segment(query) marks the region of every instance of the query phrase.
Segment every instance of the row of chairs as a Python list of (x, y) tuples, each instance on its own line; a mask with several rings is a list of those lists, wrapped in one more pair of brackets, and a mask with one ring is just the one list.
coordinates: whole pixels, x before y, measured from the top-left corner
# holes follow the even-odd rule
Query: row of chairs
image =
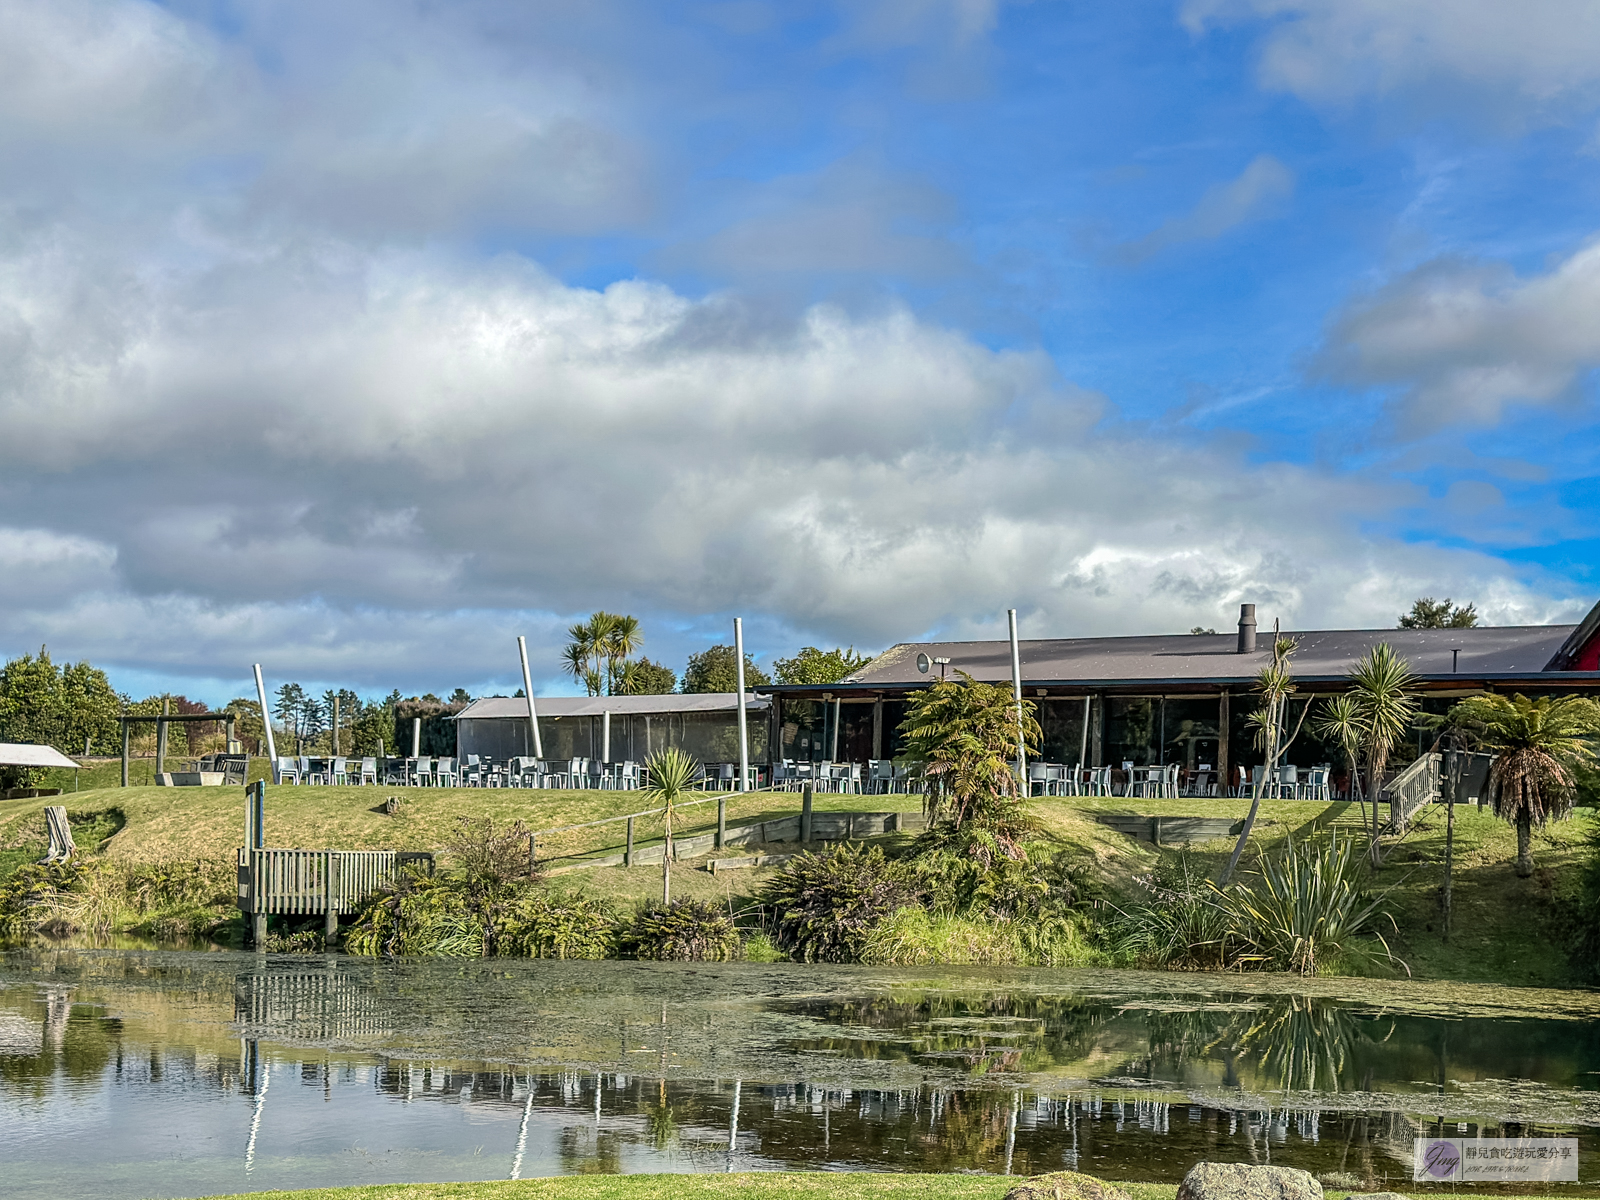
[(922, 790), (913, 772), (887, 758), (863, 763), (783, 760), (772, 767), (772, 781), (775, 788), (787, 791), (798, 791), (809, 785), (817, 792), (828, 792), (844, 794), (904, 794)]
[(1303, 772), (1293, 764), (1281, 764), (1268, 781), (1264, 764), (1239, 768), (1238, 786), (1220, 781), (1211, 764), (1203, 764), (1186, 774), (1179, 764), (1137, 766), (1129, 760), (1122, 764), (1121, 779), (1116, 780), (1113, 767), (1087, 768), (1037, 762), (1029, 765), (1029, 793), (1038, 796), (1115, 796), (1153, 798), (1240, 796), (1252, 795), (1257, 784), (1262, 786), (1261, 794), (1267, 798), (1331, 800), (1330, 765), (1311, 767)]

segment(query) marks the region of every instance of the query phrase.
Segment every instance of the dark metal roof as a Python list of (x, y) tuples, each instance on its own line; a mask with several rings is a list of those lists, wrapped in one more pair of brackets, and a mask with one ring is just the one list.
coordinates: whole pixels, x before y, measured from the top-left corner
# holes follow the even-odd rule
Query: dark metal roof
[[(1212, 684), (1250, 681), (1269, 660), (1273, 631), (1261, 629), (1254, 654), (1237, 654), (1237, 633), (1213, 635), (1163, 635), (1021, 641), (1019, 647), (1024, 682), (1030, 684)], [(1293, 662), (1297, 678), (1341, 677), (1376, 644), (1387, 643), (1408, 660), (1416, 674), (1435, 677), (1456, 673), (1468, 677), (1534, 675), (1553, 669), (1551, 663), (1579, 627), (1571, 625), (1425, 630), (1284, 631), (1299, 644)], [(1011, 679), (1009, 643), (1004, 640), (897, 644), (838, 686), (842, 690), (920, 685), (938, 677), (937, 665), (926, 675), (917, 669), (918, 654), (950, 658), (949, 672), (965, 671), (979, 681), (998, 682)]]
[[(655, 715), (700, 712), (734, 712), (737, 707), (737, 693), (694, 693), (635, 696), (592, 697), (535, 697), (535, 707), (540, 719), (574, 716), (599, 716), (608, 711), (615, 715)], [(456, 720), (527, 718), (527, 704), (524, 698), (491, 697), (477, 700), (456, 715)], [(751, 711), (767, 708), (768, 700), (747, 694), (745, 707)]]

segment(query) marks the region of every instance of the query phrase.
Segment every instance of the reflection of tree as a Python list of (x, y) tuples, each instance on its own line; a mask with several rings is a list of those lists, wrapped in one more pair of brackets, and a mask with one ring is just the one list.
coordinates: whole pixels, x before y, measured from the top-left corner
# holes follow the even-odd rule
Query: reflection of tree
[(668, 1101), (666, 1080), (661, 1080), (659, 1086), (658, 1103), (646, 1107), (647, 1126), (651, 1142), (655, 1149), (663, 1152), (672, 1148), (677, 1139), (677, 1122), (673, 1108)]
[(83, 1081), (99, 1077), (115, 1054), (123, 1033), (121, 1020), (102, 1015), (95, 1006), (70, 1003), (70, 988), (51, 988), (38, 1008), (43, 1019), (39, 1053), (30, 1055), (0, 1054), (0, 1083), (35, 1097), (44, 1096), (50, 1078), (60, 1075), (73, 1080)]
[(1011, 1113), (1011, 1097), (990, 1092), (952, 1092), (934, 1094), (940, 1099), (938, 1127), (918, 1134), (922, 1153), (918, 1156), (919, 1170), (944, 1173), (990, 1168), (996, 1159), (1003, 1156)]
[(1218, 1045), (1246, 1057), (1256, 1068), (1267, 1074), (1280, 1089), (1287, 1091), (1320, 1090), (1339, 1093), (1357, 1039), (1364, 1037), (1351, 1010), (1331, 1001), (1291, 995), (1276, 1000), (1263, 1009), (1239, 1015), (1218, 1040)]
[(616, 1131), (601, 1131), (589, 1126), (568, 1126), (562, 1129), (559, 1145), (559, 1153), (563, 1168), (566, 1172), (574, 1174), (622, 1174), (621, 1152), (624, 1139)]

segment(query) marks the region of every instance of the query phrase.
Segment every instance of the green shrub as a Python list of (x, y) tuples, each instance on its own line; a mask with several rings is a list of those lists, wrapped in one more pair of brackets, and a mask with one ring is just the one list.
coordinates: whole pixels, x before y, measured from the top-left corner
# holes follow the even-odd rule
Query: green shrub
[(1013, 922), (936, 913), (918, 905), (907, 905), (895, 910), (868, 932), (860, 953), (861, 962), (888, 965), (1020, 965), (1028, 960)]
[(775, 945), (769, 935), (758, 930), (746, 937), (741, 950), (741, 956), (745, 961), (757, 963), (770, 963), (788, 960), (787, 956)]
[(638, 959), (688, 961), (727, 961), (738, 957), (741, 946), (740, 936), (729, 915), (714, 903), (681, 898), (667, 906), (653, 905), (639, 909), (619, 933), (618, 948), (624, 956)]
[(1233, 931), (1250, 942), (1255, 957), (1268, 968), (1312, 975), (1336, 958), (1370, 960), (1380, 957), (1363, 935), (1369, 935), (1382, 948), (1381, 957), (1397, 963), (1377, 927), (1385, 917), (1383, 896), (1372, 898), (1359, 883), (1365, 867), (1354, 839), (1335, 836), (1325, 845), (1290, 842), (1281, 856), (1261, 861), (1259, 878), (1234, 885), (1223, 898)]
[(319, 953), (325, 949), (325, 935), (321, 930), (303, 929), (298, 931), (282, 933), (272, 933), (267, 936), (263, 949), (270, 952), (289, 953)]
[(1163, 855), (1151, 876), (1136, 878), (1148, 898), (1121, 911), (1109, 933), (1116, 955), (1144, 965), (1190, 969), (1214, 969), (1235, 964), (1247, 948), (1247, 940), (1238, 935), (1232, 913), (1187, 850)]
[(612, 952), (619, 921), (609, 904), (587, 896), (579, 890), (561, 891), (539, 888), (530, 891), (509, 907), (499, 939), (498, 953), (505, 956), (566, 959), (604, 959)]
[(779, 872), (763, 891), (763, 902), (773, 909), (772, 938), (778, 947), (804, 961), (857, 961), (873, 929), (897, 909), (918, 900), (917, 886), (910, 870), (904, 864), (887, 858), (881, 848), (843, 845), (826, 854), (801, 853)]
[(227, 859), (194, 859), (153, 864), (136, 864), (125, 869), (125, 887), (129, 901), (140, 913), (147, 913), (168, 907), (201, 905), (228, 906), (237, 904), (237, 864)]
[(483, 925), (470, 910), (464, 885), (415, 868), (405, 868), (367, 903), (345, 941), (350, 953), (391, 957), (406, 955), (434, 955), (460, 957), (481, 957), (484, 952)]

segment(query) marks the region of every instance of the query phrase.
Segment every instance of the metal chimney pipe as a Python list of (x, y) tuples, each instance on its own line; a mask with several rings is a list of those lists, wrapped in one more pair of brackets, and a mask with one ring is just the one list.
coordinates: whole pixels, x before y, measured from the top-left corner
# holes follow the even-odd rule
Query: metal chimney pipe
[(1256, 652), (1256, 631), (1257, 625), (1254, 604), (1241, 604), (1241, 610), (1238, 625), (1238, 634), (1237, 653), (1246, 654)]

